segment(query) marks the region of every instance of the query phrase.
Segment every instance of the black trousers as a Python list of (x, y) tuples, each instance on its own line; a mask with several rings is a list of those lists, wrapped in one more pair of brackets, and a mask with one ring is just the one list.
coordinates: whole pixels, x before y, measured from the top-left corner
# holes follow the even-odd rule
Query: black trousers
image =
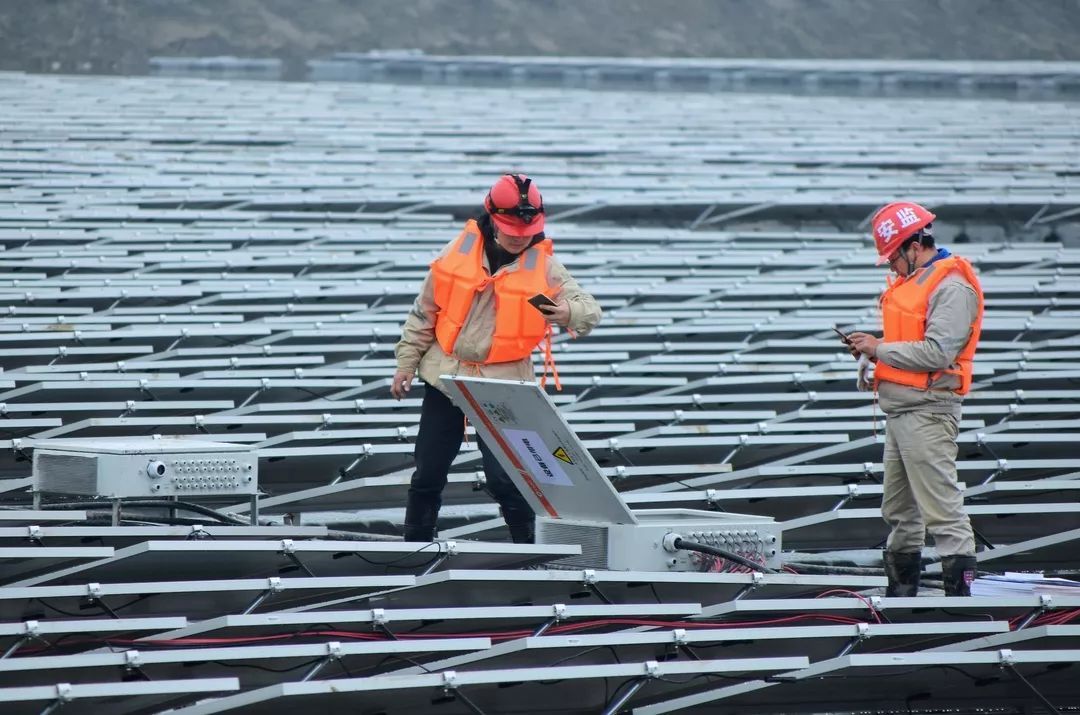
[[(412, 476), (406, 518), (406, 525), (423, 526), (435, 526), (451, 463), (460, 450), (464, 438), (465, 422), (464, 413), (436, 388), (425, 384), (415, 455), (416, 470)], [(501, 507), (504, 520), (510, 527), (532, 525), (535, 514), (482, 439), (478, 441), (486, 479), (487, 491)]]

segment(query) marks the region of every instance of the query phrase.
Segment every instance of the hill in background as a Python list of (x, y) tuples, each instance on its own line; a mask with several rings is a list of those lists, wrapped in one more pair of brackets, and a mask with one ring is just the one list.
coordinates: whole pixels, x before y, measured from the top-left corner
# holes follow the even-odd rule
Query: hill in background
[(400, 2), (377, 0), (0, 0), (0, 70), (145, 73), (150, 56), (205, 56), (276, 57), (285, 60), (289, 76), (301, 76), (304, 60), (344, 51), (415, 48), (430, 54), (455, 54), (801, 58), (852, 58), (978, 60), (1080, 60), (1080, 0), (407, 0)]

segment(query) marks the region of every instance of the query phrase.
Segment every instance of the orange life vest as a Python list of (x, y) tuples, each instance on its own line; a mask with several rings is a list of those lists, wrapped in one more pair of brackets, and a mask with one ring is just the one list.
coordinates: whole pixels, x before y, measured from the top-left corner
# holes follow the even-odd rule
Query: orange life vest
[(548, 293), (547, 273), (548, 257), (552, 252), (551, 240), (546, 239), (527, 249), (518, 257), (516, 266), (489, 276), (483, 264), (483, 238), (475, 220), (468, 220), (464, 229), (445, 254), (431, 263), (435, 303), (438, 308), (435, 329), (436, 339), (445, 353), (452, 354), (459, 334), (471, 311), (475, 296), (490, 284), (494, 285), (496, 306), (495, 327), (490, 350), (482, 364), (518, 361), (528, 357), (544, 338), (550, 336), (550, 327), (540, 312), (526, 301), (538, 293)]
[(943, 374), (958, 375), (961, 384), (954, 392), (965, 396), (970, 390), (973, 372), (973, 360), (980, 335), (984, 309), (984, 299), (980, 283), (970, 262), (955, 255), (939, 260), (908, 277), (892, 283), (882, 296), (880, 303), (883, 320), (884, 342), (924, 341), (930, 295), (950, 273), (957, 272), (975, 289), (978, 301), (978, 314), (971, 327), (970, 338), (954, 360), (957, 367), (935, 372), (915, 372), (892, 367), (879, 360), (875, 368), (875, 381), (887, 381), (915, 388), (926, 389)]

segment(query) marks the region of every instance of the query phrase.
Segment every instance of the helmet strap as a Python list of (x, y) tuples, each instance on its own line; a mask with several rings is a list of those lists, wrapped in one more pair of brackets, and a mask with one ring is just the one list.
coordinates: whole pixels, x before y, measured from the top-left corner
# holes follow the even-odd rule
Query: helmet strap
[(915, 258), (910, 258), (906, 252), (907, 248), (913, 245), (922, 247), (921, 238), (921, 234), (917, 234), (913, 240), (909, 241), (907, 246), (902, 249), (902, 253), (904, 254), (904, 258), (907, 263), (908, 269), (906, 276), (910, 276), (916, 271), (917, 264), (918, 251)]

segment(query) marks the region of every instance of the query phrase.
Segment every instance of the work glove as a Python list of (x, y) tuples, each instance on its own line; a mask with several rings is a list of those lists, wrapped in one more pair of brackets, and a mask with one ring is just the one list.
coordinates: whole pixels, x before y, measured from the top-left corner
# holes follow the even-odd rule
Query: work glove
[(856, 386), (859, 391), (871, 391), (873, 388), (873, 363), (866, 354), (860, 354), (858, 361)]

